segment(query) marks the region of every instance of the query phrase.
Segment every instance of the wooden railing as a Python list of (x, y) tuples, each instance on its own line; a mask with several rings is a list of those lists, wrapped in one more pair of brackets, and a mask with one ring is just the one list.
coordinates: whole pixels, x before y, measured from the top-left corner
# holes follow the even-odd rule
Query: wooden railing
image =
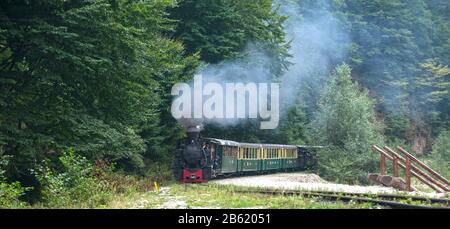
[(420, 181), (433, 189), (438, 192), (450, 192), (449, 185), (450, 187), (450, 182), (444, 177), (432, 169), (427, 165), (402, 148), (397, 145), (397, 149), (406, 156), (404, 157), (398, 153), (385, 145), (382, 149), (374, 145), (373, 144), (372, 149), (380, 154), (380, 175), (386, 175), (386, 159), (393, 162), (393, 173), (394, 177), (398, 177), (399, 166), (405, 170), (405, 176), (406, 190), (411, 192), (411, 177), (414, 176)]

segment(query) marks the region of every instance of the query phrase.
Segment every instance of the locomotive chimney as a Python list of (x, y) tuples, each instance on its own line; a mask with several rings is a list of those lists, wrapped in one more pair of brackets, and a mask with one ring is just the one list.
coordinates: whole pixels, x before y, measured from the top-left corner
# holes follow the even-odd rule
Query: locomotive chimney
[(187, 133), (187, 138), (189, 142), (196, 141), (199, 139), (199, 136), (201, 129), (199, 125), (195, 126), (192, 126), (188, 127), (186, 131)]

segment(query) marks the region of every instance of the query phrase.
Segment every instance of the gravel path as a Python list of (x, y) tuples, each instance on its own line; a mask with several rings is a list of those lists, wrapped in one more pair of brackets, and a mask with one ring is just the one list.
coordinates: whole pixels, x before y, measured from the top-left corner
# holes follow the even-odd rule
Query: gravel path
[(212, 181), (211, 183), (226, 185), (232, 185), (250, 187), (256, 187), (280, 189), (291, 190), (325, 191), (347, 192), (356, 193), (393, 193), (397, 192), (395, 189), (387, 187), (377, 186), (365, 186), (349, 185), (333, 183), (328, 182), (319, 177), (318, 175), (299, 172), (293, 173), (279, 173), (275, 174), (241, 177), (224, 179)]

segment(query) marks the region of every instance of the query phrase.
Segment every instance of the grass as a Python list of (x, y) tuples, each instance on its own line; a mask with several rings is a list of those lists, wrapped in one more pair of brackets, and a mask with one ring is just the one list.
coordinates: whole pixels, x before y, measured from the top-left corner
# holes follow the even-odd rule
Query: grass
[[(305, 196), (269, 195), (252, 192), (260, 189), (256, 188), (246, 188), (229, 185), (221, 185), (212, 183), (190, 184), (182, 184), (171, 181), (166, 181), (160, 189), (160, 193), (156, 193), (151, 184), (154, 181), (147, 179), (140, 179), (130, 176), (116, 175), (118, 176), (107, 177), (108, 197), (106, 201), (93, 207), (96, 208), (109, 208), (116, 209), (139, 208), (151, 209), (162, 208), (244, 208), (293, 209), (329, 209), (380, 208), (382, 207), (369, 203), (364, 203), (333, 201), (328, 201), (318, 198)], [(79, 203), (62, 207), (65, 208), (87, 208)], [(45, 208), (47, 207), (39, 203), (29, 207), (34, 208)], [(242, 190), (248, 191), (243, 194)], [(413, 202), (405, 200), (404, 202)]]
[(322, 209), (361, 208), (374, 208), (373, 204), (368, 204), (336, 202), (330, 202), (308, 197), (298, 196), (267, 195), (255, 193), (244, 193), (236, 192), (234, 186), (225, 186), (213, 184), (190, 184), (186, 185), (180, 184), (170, 184), (171, 195), (176, 196), (182, 196), (187, 208), (259, 208), (282, 209)]
[[(213, 184), (188, 184), (186, 185), (173, 182), (167, 184), (162, 188), (160, 193), (148, 190), (146, 191), (130, 188), (122, 192), (113, 194), (109, 201), (103, 205), (94, 208), (108, 208), (115, 209), (142, 208), (146, 209), (169, 208), (223, 208), (227, 209), (232, 208), (285, 209), (340, 209), (363, 208), (376, 208), (378, 207), (367, 203), (357, 203), (331, 202), (309, 197), (298, 196), (267, 195), (255, 193), (241, 193), (236, 191), (236, 187)], [(35, 208), (45, 208), (39, 204), (30, 207)], [(68, 206), (68, 208), (78, 208), (81, 206)]]
[[(158, 194), (153, 190), (139, 188), (144, 181), (134, 184), (127, 184), (111, 193), (111, 196), (107, 202), (101, 205), (95, 206), (95, 208), (110, 208), (115, 209), (142, 208), (147, 209), (170, 208), (223, 208), (227, 209), (232, 208), (249, 208), (272, 209), (367, 209), (380, 208), (382, 207), (369, 203), (364, 203), (333, 201), (327, 201), (319, 198), (297, 195), (299, 196), (279, 195), (269, 195), (257, 193), (258, 188), (246, 188), (227, 185), (221, 185), (212, 183), (192, 184), (182, 184), (173, 182), (165, 183)], [(42, 204), (37, 204), (30, 207), (33, 208), (45, 208)], [(67, 208), (86, 208), (80, 205), (74, 205), (72, 206), (67, 206)], [(415, 203), (411, 200), (403, 200), (400, 202), (409, 203)], [(243, 194), (242, 190), (248, 191)]]

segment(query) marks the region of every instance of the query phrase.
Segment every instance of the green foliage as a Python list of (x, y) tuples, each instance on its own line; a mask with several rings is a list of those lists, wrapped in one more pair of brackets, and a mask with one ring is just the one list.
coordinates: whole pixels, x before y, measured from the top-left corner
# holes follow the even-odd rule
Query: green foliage
[(178, 4), (171, 12), (171, 17), (178, 21), (176, 30), (173, 32), (173, 36), (181, 39), (186, 46), (187, 51), (191, 53), (199, 52), (202, 60), (212, 64), (224, 60), (238, 58), (246, 55), (249, 53), (243, 52), (250, 42), (262, 50), (271, 60), (270, 64), (271, 71), (275, 76), (279, 76), (287, 67), (288, 63), (287, 61), (289, 44), (285, 40), (285, 36), (282, 25), (286, 17), (278, 15), (272, 6), (272, 0), (243, 1), (237, 0), (205, 0), (201, 1), (189, 0), (181, 0)]
[(163, 185), (167, 183), (168, 182), (173, 181), (173, 171), (172, 164), (174, 163), (165, 163), (155, 162), (157, 163), (153, 163), (151, 167), (149, 167), (144, 176), (150, 183), (154, 181), (155, 181), (159, 183), (159, 185)]
[(448, 13), (450, 10), (450, 4), (448, 1), (432, 0), (428, 0), (427, 4), (431, 12), (431, 16), (432, 18), (435, 31), (433, 34), (433, 48), (435, 52), (436, 57), (442, 60), (443, 63), (449, 64), (450, 62), (450, 14)]
[(0, 208), (18, 208), (27, 206), (27, 204), (19, 199), (25, 192), (32, 189), (29, 187), (22, 187), (21, 183), (17, 181), (9, 183), (5, 175), (5, 168), (8, 164), (9, 160), (8, 161), (9, 157), (3, 155), (0, 150)]
[(450, 131), (442, 131), (438, 136), (433, 146), (433, 149), (429, 158), (431, 165), (432, 168), (435, 169), (444, 176), (448, 178), (450, 177)]
[(446, 65), (442, 64), (438, 59), (431, 59), (421, 64), (423, 73), (417, 77), (414, 84), (416, 96), (418, 101), (418, 105), (425, 121), (431, 125), (439, 127), (443, 129), (450, 127), (450, 118), (449, 114), (450, 108), (448, 105), (450, 101), (450, 68)]
[(309, 137), (307, 133), (307, 118), (305, 113), (299, 108), (295, 107), (291, 107), (288, 111), (284, 119), (280, 120), (280, 138), (279, 142), (284, 143), (298, 145), (304, 145), (308, 142), (310, 142)]
[[(15, 181), (34, 181), (30, 170), (36, 168), (46, 206), (62, 207), (69, 206), (91, 207), (106, 202), (108, 192), (103, 189), (113, 183), (107, 175), (104, 181), (92, 176), (92, 160), (104, 159), (115, 163), (117, 168), (127, 174), (132, 173), (163, 180), (170, 179), (168, 169), (176, 142), (184, 136), (183, 128), (170, 116), (171, 88), (174, 83), (190, 80), (201, 61), (215, 63), (240, 58), (250, 66), (259, 60), (248, 60), (255, 48), (270, 59), (270, 69), (273, 76), (281, 76), (288, 67), (290, 42), (286, 41), (283, 25), (287, 17), (279, 15), (278, 6), (271, 0), (244, 1), (238, 0), (141, 0), (137, 1), (119, 0), (76, 0), (56, 1), (2, 0), (0, 6), (0, 147), (9, 160), (6, 173), (6, 157), (0, 158), (1, 207), (20, 207), (24, 204), (17, 199), (28, 190)], [(352, 45), (344, 41), (334, 44), (339, 52), (348, 53), (348, 61), (353, 68), (352, 77), (361, 84), (353, 83), (348, 65), (339, 66), (327, 84), (319, 106), (318, 100), (325, 74), (315, 72), (301, 85), (296, 100), (301, 100), (281, 117), (279, 130), (260, 130), (258, 122), (246, 121), (233, 126), (207, 125), (203, 134), (214, 137), (253, 142), (329, 145), (319, 155), (320, 171), (325, 177), (346, 182), (364, 182), (366, 173), (375, 169), (375, 158), (369, 151), (370, 145), (381, 143), (381, 124), (376, 121), (373, 106), (385, 121), (387, 139), (393, 143), (401, 142), (405, 147), (418, 136), (429, 140), (442, 129), (450, 128), (449, 82), (450, 18), (448, 1), (400, 0), (303, 0), (298, 2), (298, 18), (320, 19), (320, 15), (330, 13), (352, 39)], [(445, 174), (446, 148), (446, 135), (444, 131), (435, 142), (431, 159)], [(145, 190), (147, 183), (117, 175), (116, 179), (131, 183)], [(379, 103), (375, 104), (358, 85), (363, 85)], [(330, 66), (341, 60), (330, 56)], [(330, 49), (313, 51), (331, 53)], [(62, 155), (58, 160), (53, 155)]]
[(73, 149), (69, 149), (68, 151), (63, 153), (58, 159), (61, 164), (61, 168), (58, 170), (50, 167), (48, 161), (45, 162), (43, 166), (38, 167), (35, 174), (41, 185), (41, 192), (44, 206), (55, 208), (66, 208), (74, 206), (79, 207), (86, 207), (90, 208), (100, 206), (106, 203), (110, 195), (106, 185), (103, 183), (93, 175), (93, 165), (84, 157), (75, 154)]
[(75, 146), (78, 153), (90, 159), (107, 158), (117, 163), (117, 167), (129, 171), (143, 171), (144, 166), (143, 157), (162, 158), (171, 153), (177, 139), (181, 137), (181, 131), (169, 114), (171, 97), (170, 88), (173, 83), (189, 79), (197, 65), (197, 57), (185, 54), (182, 44), (164, 37), (163, 33), (173, 29), (173, 23), (167, 16), (167, 8), (174, 6), (174, 1), (111, 1), (105, 0), (83, 1), (79, 0), (61, 1), (7, 1), (0, 2), (2, 23), (0, 23), (0, 88), (2, 92), (0, 96), (0, 145), (4, 147), (6, 154), (12, 155), (10, 176), (19, 179), (31, 178), (29, 169), (35, 167), (35, 161), (39, 162), (53, 154)]
[[(420, 64), (427, 59), (436, 56), (435, 48), (441, 45), (434, 42), (436, 38), (436, 20), (433, 16), (433, 8), (441, 3), (419, 0), (406, 1), (402, 0), (385, 1), (381, 0), (372, 1), (368, 0), (357, 0), (355, 1), (344, 1), (338, 11), (343, 13), (353, 41), (350, 57), (351, 63), (358, 81), (370, 90), (372, 95), (382, 102), (377, 105), (377, 110), (384, 115), (388, 127), (386, 134), (393, 137), (403, 138), (411, 142), (415, 141), (416, 136), (429, 135), (429, 122), (425, 121), (422, 113), (430, 109), (419, 106), (420, 101), (413, 86), (417, 76), (421, 74)], [(389, 127), (392, 122), (396, 127)]]
[(381, 134), (382, 124), (376, 120), (373, 101), (368, 96), (367, 91), (360, 89), (357, 83), (354, 83), (351, 78), (351, 69), (348, 65), (344, 64), (337, 67), (331, 76), (324, 90), (318, 110), (311, 125), (312, 139), (316, 144), (328, 146), (327, 149), (322, 150), (318, 153), (319, 171), (325, 178), (347, 182), (357, 182), (366, 183), (367, 179), (367, 173), (375, 171), (377, 165), (375, 156), (370, 149), (372, 144), (381, 144), (383, 140)]

